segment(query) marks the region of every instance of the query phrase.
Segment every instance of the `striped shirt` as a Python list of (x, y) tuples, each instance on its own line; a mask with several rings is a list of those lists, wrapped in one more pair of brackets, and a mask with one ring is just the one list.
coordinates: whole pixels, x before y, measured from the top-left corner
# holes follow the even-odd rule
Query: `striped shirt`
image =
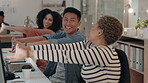
[(119, 82), (120, 76), (120, 60), (119, 62), (118, 56), (114, 49), (113, 50), (111, 46), (94, 46), (91, 42), (87, 41), (81, 41), (83, 42), (79, 42), (67, 44), (53, 44), (39, 45), (31, 46), (31, 48), (34, 54), (34, 57), (38, 59), (43, 59), (52, 61), (57, 62), (73, 64), (84, 64), (81, 71), (81, 74), (84, 80), (90, 83), (97, 83), (99, 82), (104, 83), (108, 82), (115, 83)]

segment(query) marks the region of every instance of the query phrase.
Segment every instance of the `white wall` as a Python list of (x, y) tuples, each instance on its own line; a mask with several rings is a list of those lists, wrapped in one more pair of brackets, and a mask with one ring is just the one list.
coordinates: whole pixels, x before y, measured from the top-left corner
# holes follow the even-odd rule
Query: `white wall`
[[(24, 21), (28, 15), (29, 16), (30, 16), (33, 21), (36, 23), (37, 22), (35, 22), (37, 13), (42, 9), (42, 0), (0, 0), (0, 10), (3, 10), (4, 7), (2, 6), (6, 3), (4, 2), (9, 2), (9, 5), (12, 5), (8, 8), (10, 8), (13, 10), (8, 12), (6, 10), (5, 14), (5, 22), (9, 23), (11, 25), (22, 26), (24, 25)], [(80, 6), (80, 0), (66, 0), (66, 6), (69, 7), (74, 7), (80, 10), (81, 9)]]
[[(30, 16), (33, 21), (35, 22), (37, 13), (42, 9), (42, 0), (0, 0), (0, 10), (3, 10), (3, 6), (4, 2), (9, 1), (11, 4), (10, 8), (12, 8), (12, 11), (10, 12), (5, 12), (5, 21), (10, 24), (13, 25), (19, 26), (23, 26), (24, 25), (24, 21), (28, 15), (29, 16)], [(129, 19), (128, 23), (129, 27), (134, 27), (136, 25), (136, 21), (138, 17), (142, 18), (139, 20), (141, 21), (145, 19), (148, 19), (148, 13), (146, 13), (146, 11), (148, 8), (148, 4), (147, 0), (131, 0), (132, 2), (132, 4), (131, 4), (134, 10), (135, 14), (135, 16), (133, 13), (129, 15)], [(81, 10), (81, 0), (66, 0), (66, 6), (69, 7), (74, 7), (80, 10)], [(96, 3), (95, 1), (97, 0), (89, 0), (88, 3), (89, 1), (88, 7), (89, 5), (88, 11), (89, 9), (88, 14), (90, 14), (96, 17), (95, 13), (96, 15), (97, 13), (95, 11), (95, 6), (97, 5), (91, 5)], [(93, 22), (97, 21), (96, 20), (96, 18), (95, 20), (93, 16)], [(97, 11), (99, 11), (98, 9)]]
[[(92, 18), (92, 22), (95, 23), (96, 23), (98, 19), (97, 14), (98, 16), (98, 11), (97, 13), (98, 9), (97, 5), (98, 7), (97, 3), (98, 4), (97, 0), (88, 0), (88, 7), (89, 5), (88, 10), (88, 14), (94, 16)], [(95, 5), (92, 5), (93, 4)]]
[(148, 19), (148, 13), (146, 13), (146, 10), (148, 10), (148, 0), (139, 0), (139, 10), (138, 14), (139, 12), (140, 21), (142, 21)]
[(139, 11), (141, 10), (138, 10), (139, 4), (138, 5), (138, 0), (132, 0), (131, 5), (131, 6), (133, 9), (134, 10), (133, 13), (129, 13), (129, 24), (128, 22), (129, 26), (127, 26), (133, 28), (137, 25), (136, 21), (138, 18), (139, 17), (138, 12)]
[(66, 7), (74, 7), (78, 9), (79, 10), (81, 10), (81, 7), (80, 6), (81, 0), (66, 0)]
[[(146, 11), (148, 8), (148, 0), (131, 0), (131, 5), (134, 10), (134, 12), (130, 14), (129, 15), (129, 24), (128, 22), (129, 26), (127, 27), (133, 27), (133, 28), (137, 25), (136, 21), (140, 16), (140, 23), (144, 20), (148, 19), (148, 13), (146, 13)], [(134, 13), (135, 13), (135, 14), (134, 15)]]
[(6, 12), (5, 15), (5, 22), (6, 22), (12, 25), (22, 26), (24, 25), (24, 21), (28, 15), (29, 16), (30, 16), (33, 21), (35, 22), (36, 16), (38, 12), (42, 9), (42, 1), (40, 0), (0, 0), (0, 4), (1, 4), (0, 6), (2, 10), (2, 4), (4, 4), (3, 1), (10, 1), (11, 3), (11, 7), (13, 8), (13, 12)]

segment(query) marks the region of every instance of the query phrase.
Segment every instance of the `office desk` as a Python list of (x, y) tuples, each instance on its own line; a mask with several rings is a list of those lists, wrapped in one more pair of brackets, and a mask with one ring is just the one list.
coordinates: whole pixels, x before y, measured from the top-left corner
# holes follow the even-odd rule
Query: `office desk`
[(14, 35), (9, 34), (5, 35), (0, 35), (0, 43), (12, 42), (11, 41), (12, 36), (13, 37), (18, 38), (22, 38), (24, 36), (22, 35)]
[(22, 35), (14, 35), (9, 34), (5, 35), (0, 35), (0, 46), (3, 48), (9, 48), (13, 45), (11, 45), (11, 41), (12, 37), (18, 38), (22, 38), (24, 36)]
[[(14, 82), (10, 80), (11, 81), (7, 81), (7, 83), (51, 83), (49, 79), (39, 70), (37, 66), (31, 58), (26, 58), (26, 61), (32, 64), (35, 69), (35, 71), (32, 71), (31, 74), (31, 79), (27, 80), (24, 81), (26, 82)], [(8, 53), (9, 55), (9, 52), (10, 48), (6, 48), (2, 49), (4, 55), (5, 57)], [(23, 79), (23, 73), (22, 72), (18, 72), (14, 74), (21, 76), (20, 77), (20, 79)], [(11, 52), (10, 55), (12, 55)]]
[[(35, 71), (32, 71), (31, 74), (31, 79), (27, 80), (24, 80), (26, 81), (22, 83), (51, 83), (49, 79), (40, 71), (36, 65), (32, 60), (31, 58), (28, 58), (26, 59), (28, 63), (29, 61), (33, 66), (35, 69)], [(15, 74), (20, 76), (22, 80), (23, 78), (23, 73), (21, 72), (17, 73), (15, 73)], [(14, 83), (12, 81), (8, 81), (8, 83)], [(18, 82), (17, 81), (17, 83), (18, 83)]]

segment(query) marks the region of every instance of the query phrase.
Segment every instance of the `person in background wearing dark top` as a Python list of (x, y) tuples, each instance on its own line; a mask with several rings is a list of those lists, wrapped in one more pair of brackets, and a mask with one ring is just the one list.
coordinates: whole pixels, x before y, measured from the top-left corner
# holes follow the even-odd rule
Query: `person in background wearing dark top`
[[(10, 25), (4, 21), (5, 15), (4, 17), (4, 12), (2, 11), (0, 11), (0, 30), (1, 28), (1, 24), (4, 24), (8, 26)], [(10, 47), (11, 47), (11, 43), (7, 42), (3, 42), (5, 43), (1, 43), (1, 45), (3, 48)], [(0, 34), (1, 35), (5, 35), (11, 33), (9, 32), (11, 31), (7, 30), (1, 33)]]
[[(5, 15), (4, 17), (4, 12), (2, 11), (0, 11), (0, 28), (2, 23), (3, 23), (8, 26), (9, 26), (9, 24), (5, 22), (4, 21)], [(9, 34), (10, 32), (8, 29), (6, 32), (0, 33), (1, 34)]]

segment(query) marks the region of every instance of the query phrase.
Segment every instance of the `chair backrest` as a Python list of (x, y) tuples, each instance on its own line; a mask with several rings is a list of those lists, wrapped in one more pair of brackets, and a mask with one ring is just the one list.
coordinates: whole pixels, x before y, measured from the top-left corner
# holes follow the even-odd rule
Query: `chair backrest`
[(124, 51), (117, 49), (114, 50), (117, 52), (121, 65), (121, 75), (119, 83), (130, 83), (130, 71), (127, 57)]

